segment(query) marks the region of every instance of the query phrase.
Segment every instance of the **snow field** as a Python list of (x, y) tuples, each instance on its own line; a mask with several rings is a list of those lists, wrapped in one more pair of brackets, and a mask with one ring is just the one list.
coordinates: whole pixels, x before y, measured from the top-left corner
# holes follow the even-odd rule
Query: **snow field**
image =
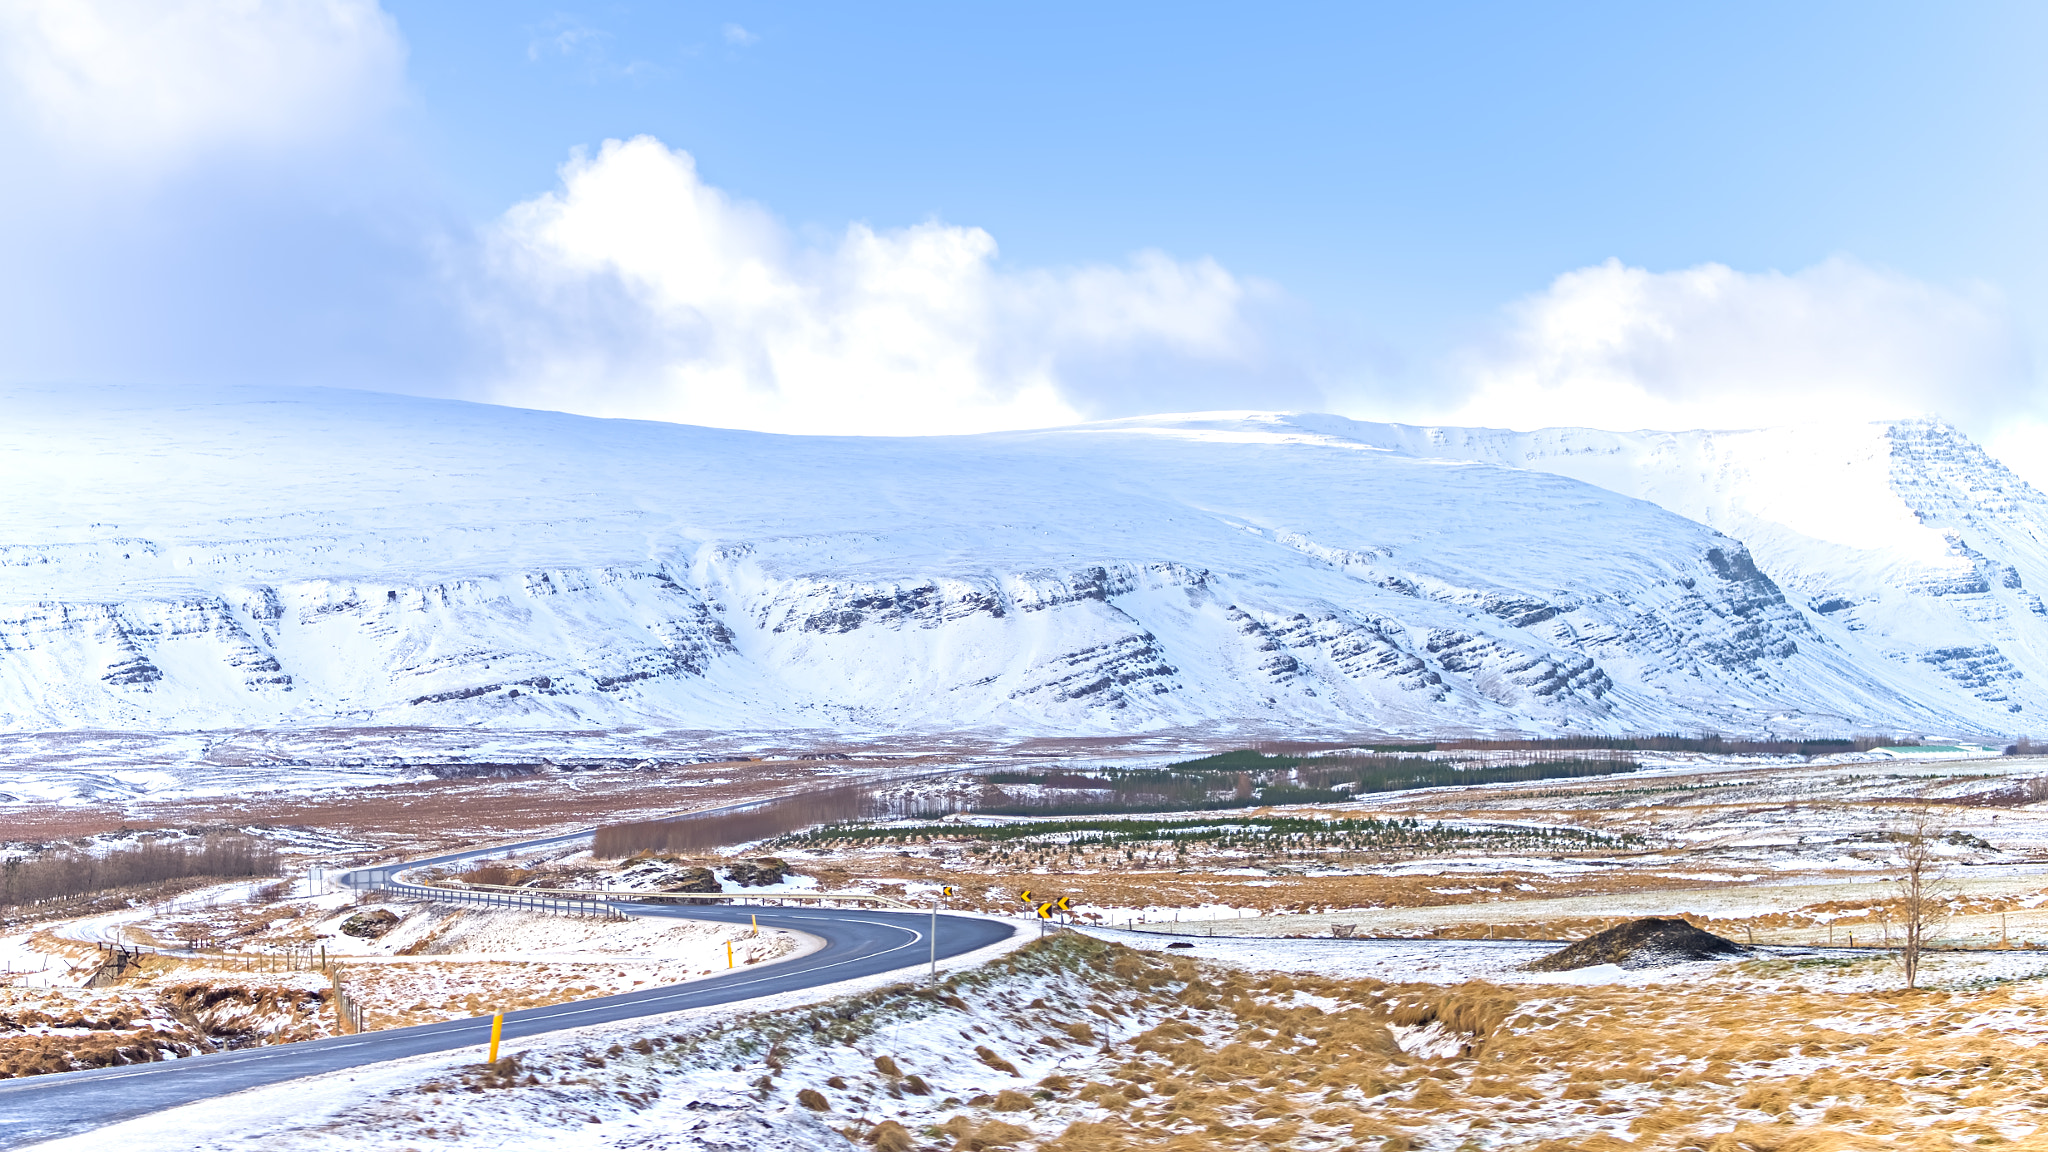
[[(698, 980), (740, 967), (798, 957), (821, 945), (809, 934), (662, 918), (607, 920), (431, 905), (391, 905), (403, 918), (378, 940), (362, 940), (339, 931), (351, 916), (382, 911), (384, 906), (352, 904), (344, 893), (261, 905), (240, 903), (250, 885), (235, 883), (158, 908), (142, 907), (38, 927), (0, 940), (0, 1004), (0, 1066), (18, 1074), (97, 1065), (123, 1045), (173, 1058), (219, 1047), (332, 1035), (337, 1024), (324, 996), (335, 976), (302, 968), (323, 950), (375, 1029), (455, 1019)], [(235, 944), (231, 954), (155, 955), (122, 983), (92, 990), (84, 986), (99, 958), (94, 941), (180, 946), (190, 934), (220, 933)]]
[(945, 1144), (1122, 1151), (1183, 1145), (1229, 1151), (1439, 1144), (1492, 1152), (1553, 1140), (1564, 1146), (1678, 1150), (1728, 1136), (1753, 1146), (1926, 1147), (2037, 1140), (2045, 1134), (2032, 1100), (2048, 1083), (2031, 1054), (2048, 1034), (2048, 1001), (2041, 978), (1983, 973), (1914, 996), (1874, 996), (1796, 959), (1679, 966), (1719, 973), (1706, 981), (1634, 973), (1637, 983), (1451, 984), (1473, 968), (1449, 960), (1440, 983), (1401, 983), (1264, 969), (1263, 960), (1314, 968), (1316, 959), (1290, 941), (1250, 965), (1131, 953), (1071, 933), (952, 977), (937, 988), (873, 986), (807, 1010), (794, 1003), (601, 1028), (519, 1044), (498, 1069), (438, 1057), (319, 1077), (162, 1113), (44, 1147), (69, 1151), (130, 1139), (225, 1151), (281, 1146), (730, 1150)]
[[(784, 1107), (780, 1125), (754, 1124), (738, 1113), (751, 1101), (747, 1076), (694, 1064), (682, 1069), (702, 1093), (691, 1101), (672, 1101), (672, 1113), (643, 1117), (644, 1109), (662, 1093), (635, 1094), (636, 1081), (587, 1071), (606, 1066), (605, 1052), (616, 1050), (628, 1063), (644, 1055), (634, 1047), (654, 1036), (681, 1042), (722, 1033), (745, 1034), (757, 1019), (783, 1018), (840, 998), (865, 996), (902, 982), (923, 980), (924, 967), (916, 967), (753, 1000), (741, 1005), (688, 1010), (638, 1021), (592, 1026), (506, 1044), (504, 1051), (526, 1067), (554, 1061), (585, 1071), (585, 1078), (549, 1094), (528, 1094), (509, 1110), (502, 1094), (465, 1101), (465, 1095), (430, 1087), (477, 1076), (483, 1052), (471, 1050), (385, 1062), (350, 1071), (313, 1076), (153, 1114), (36, 1146), (51, 1152), (97, 1149), (124, 1139), (173, 1142), (194, 1149), (267, 1149), (295, 1141), (383, 1149), (392, 1138), (451, 1141), (457, 1148), (483, 1128), (477, 1147), (534, 1148), (567, 1147), (719, 1148), (717, 1143), (664, 1144), (669, 1135), (717, 1120), (721, 1139), (741, 1139), (766, 1152), (809, 1152), (837, 1135), (802, 1109)], [(937, 965), (943, 977), (973, 971), (1030, 943), (1035, 937), (1023, 933)], [(754, 1076), (767, 1067), (755, 1059)], [(464, 1115), (465, 1104), (482, 1117)], [(794, 1138), (777, 1134), (793, 1127)]]

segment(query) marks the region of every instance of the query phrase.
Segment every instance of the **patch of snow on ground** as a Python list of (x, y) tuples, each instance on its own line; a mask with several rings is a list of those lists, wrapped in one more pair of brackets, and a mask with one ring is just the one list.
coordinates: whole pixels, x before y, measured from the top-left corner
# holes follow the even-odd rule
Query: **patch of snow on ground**
[[(786, 1105), (763, 1109), (752, 1085), (767, 1069), (758, 1059), (736, 1067), (722, 1065), (693, 1069), (683, 1089), (644, 1108), (630, 1106), (611, 1094), (599, 1098), (570, 1088), (526, 1100), (510, 1111), (496, 1093), (430, 1095), (422, 1085), (448, 1081), (482, 1060), (479, 1050), (467, 1049), (307, 1077), (152, 1114), (35, 1146), (43, 1152), (96, 1152), (126, 1144), (210, 1152), (272, 1152), (279, 1147), (390, 1148), (395, 1125), (419, 1121), (421, 1108), (430, 1108), (441, 1127), (433, 1139), (496, 1150), (661, 1149), (683, 1152), (809, 1152), (841, 1146), (845, 1140), (814, 1115)], [(785, 1012), (919, 978), (924, 966), (723, 1006), (568, 1031), (508, 1043), (503, 1051), (530, 1066), (546, 1062), (583, 1064), (582, 1054), (660, 1034), (700, 1034), (751, 1015)], [(1028, 943), (1037, 937), (1021, 932), (1007, 940), (939, 964), (942, 974), (976, 968)], [(979, 1065), (949, 1071), (933, 1062), (926, 1076), (939, 1092), (965, 1091), (964, 1078), (989, 1077)], [(918, 1071), (917, 1047), (946, 1052), (954, 1041), (920, 1036), (915, 1026), (903, 1036), (904, 1064)], [(872, 1062), (849, 1050), (848, 1069), (873, 1073)], [(588, 1072), (593, 1084), (606, 1080), (603, 1072)]]

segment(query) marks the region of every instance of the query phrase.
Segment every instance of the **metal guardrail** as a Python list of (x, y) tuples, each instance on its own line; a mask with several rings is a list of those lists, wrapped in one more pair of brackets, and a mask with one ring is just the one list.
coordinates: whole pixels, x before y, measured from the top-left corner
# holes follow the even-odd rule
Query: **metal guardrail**
[(850, 904), (906, 911), (923, 911), (919, 906), (878, 894), (837, 892), (713, 893), (644, 892), (617, 890), (545, 889), (498, 885), (472, 885), (462, 888), (389, 880), (380, 886), (383, 890), (430, 899), (452, 900), (488, 906), (551, 912), (575, 912), (596, 905), (696, 902), (743, 904), (751, 900), (762, 906), (787, 903)]
[(513, 892), (497, 892), (472, 889), (458, 889), (400, 882), (388, 882), (375, 886), (364, 886), (359, 889), (365, 896), (377, 894), (401, 898), (548, 913), (579, 917), (617, 917), (610, 902), (591, 900), (568, 900), (539, 894), (525, 895)]

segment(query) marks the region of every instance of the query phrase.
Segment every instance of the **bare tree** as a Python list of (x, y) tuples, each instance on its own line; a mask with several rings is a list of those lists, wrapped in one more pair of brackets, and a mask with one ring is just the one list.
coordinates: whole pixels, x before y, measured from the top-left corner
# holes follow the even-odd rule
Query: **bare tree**
[(1901, 925), (1901, 961), (1906, 988), (1916, 988), (1921, 957), (1925, 946), (1946, 919), (1953, 886), (1945, 880), (1945, 867), (1936, 849), (1944, 831), (1931, 811), (1924, 808), (1914, 810), (1893, 832), (1903, 873), (1896, 879)]
[(72, 845), (62, 845), (32, 857), (13, 857), (0, 864), (0, 909), (36, 904), (116, 890), (141, 887), (189, 877), (226, 878), (279, 875), (280, 857), (276, 846), (247, 834), (211, 834), (200, 838), (145, 837), (132, 844), (118, 845), (97, 853)]
[(596, 829), (592, 855), (606, 859), (623, 858), (639, 852), (702, 854), (724, 846), (771, 838), (813, 826), (858, 819), (877, 814), (872, 791), (864, 785), (853, 784), (780, 798), (730, 814), (614, 824)]

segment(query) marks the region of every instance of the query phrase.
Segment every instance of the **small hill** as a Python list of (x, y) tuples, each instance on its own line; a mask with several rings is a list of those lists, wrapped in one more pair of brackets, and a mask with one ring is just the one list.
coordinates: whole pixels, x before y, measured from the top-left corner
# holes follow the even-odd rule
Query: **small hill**
[(1566, 971), (1612, 963), (1627, 970), (1659, 967), (1677, 963), (1718, 959), (1747, 952), (1744, 946), (1694, 926), (1682, 919), (1653, 917), (1629, 921), (1579, 941), (1526, 965), (1531, 971)]

